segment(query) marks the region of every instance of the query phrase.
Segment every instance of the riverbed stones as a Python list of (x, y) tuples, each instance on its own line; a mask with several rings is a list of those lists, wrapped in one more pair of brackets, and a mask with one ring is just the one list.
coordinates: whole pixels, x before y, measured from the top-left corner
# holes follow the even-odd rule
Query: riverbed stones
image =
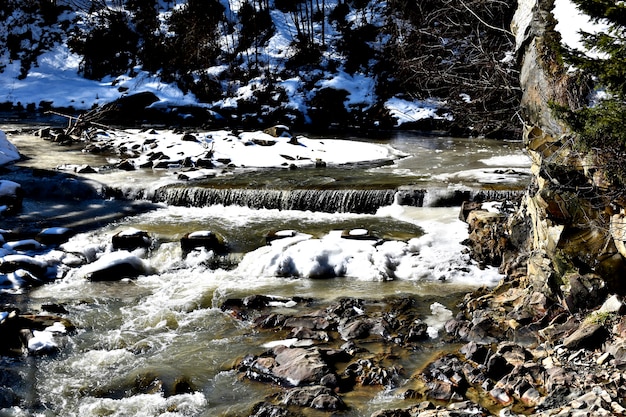
[(345, 410), (347, 407), (343, 400), (339, 397), (335, 391), (325, 386), (314, 385), (312, 386), (300, 387), (289, 390), (281, 395), (281, 403), (290, 406), (306, 407), (326, 411), (334, 411)]
[(48, 267), (47, 263), (27, 255), (15, 254), (9, 254), (11, 255), (6, 255), (0, 258), (0, 273), (12, 273), (19, 270), (24, 270), (29, 272), (43, 280), (46, 275)]
[(578, 329), (564, 339), (562, 344), (569, 349), (581, 349), (579, 348), (594, 349), (599, 347), (604, 343), (608, 336), (608, 332), (604, 326), (598, 323), (588, 322), (584, 321)]

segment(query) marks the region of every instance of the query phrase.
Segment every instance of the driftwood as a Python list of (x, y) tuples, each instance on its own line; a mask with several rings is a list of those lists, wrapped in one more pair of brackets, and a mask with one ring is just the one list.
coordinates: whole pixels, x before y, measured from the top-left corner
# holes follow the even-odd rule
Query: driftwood
[(85, 133), (92, 127), (96, 127), (108, 130), (118, 130), (109, 125), (98, 122), (104, 117), (104, 113), (108, 111), (107, 107), (99, 107), (85, 113), (75, 116), (51, 110), (46, 112), (46, 114), (51, 114), (67, 118), (68, 120), (68, 127), (64, 129), (64, 134), (68, 136), (79, 136), (84, 133)]

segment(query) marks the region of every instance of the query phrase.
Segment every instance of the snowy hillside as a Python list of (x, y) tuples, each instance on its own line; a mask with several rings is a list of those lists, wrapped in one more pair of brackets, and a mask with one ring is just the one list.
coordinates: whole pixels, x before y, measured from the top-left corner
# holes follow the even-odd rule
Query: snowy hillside
[[(519, 128), (511, 120), (518, 103), (517, 79), (510, 57), (514, 39), (506, 33), (517, 2), (513, 1), (417, 2), (417, 6), (405, 0), (374, 1), (360, 0), (247, 0), (163, 1), (104, 0), (94, 1), (58, 0), (37, 8), (30, 2), (9, 1), (0, 6), (0, 18), (7, 23), (0, 28), (0, 102), (3, 108), (47, 109), (51, 107), (84, 111), (133, 93), (150, 91), (159, 98), (150, 107), (169, 111), (178, 106), (200, 106), (208, 111), (187, 119), (191, 123), (217, 122), (249, 128), (279, 123), (321, 129), (336, 127), (377, 129), (404, 126), (447, 129), (469, 134), (507, 135)], [(471, 14), (461, 4), (472, 8)]]

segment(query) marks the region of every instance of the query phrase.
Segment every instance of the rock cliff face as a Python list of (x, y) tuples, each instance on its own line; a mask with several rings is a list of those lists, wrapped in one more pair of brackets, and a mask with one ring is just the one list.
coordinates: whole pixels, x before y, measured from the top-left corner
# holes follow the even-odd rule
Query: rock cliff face
[(582, 105), (587, 92), (575, 90), (573, 82), (557, 59), (552, 46), (558, 39), (553, 31), (552, 1), (521, 0), (512, 27), (516, 36), (516, 44), (521, 70), (521, 82), (523, 93), (521, 113), (524, 121), (523, 141), (532, 162), (533, 180), (515, 213), (511, 215), (473, 211), (466, 217), (471, 230), (468, 243), (476, 259), (482, 263), (497, 266), (507, 275), (502, 285), (523, 288), (527, 295), (520, 299), (520, 308), (527, 308), (533, 294), (547, 301), (544, 308), (565, 309), (571, 314), (588, 312), (602, 303), (609, 294), (626, 295), (626, 282), (623, 278), (626, 272), (626, 225), (625, 202), (618, 198), (603, 172), (600, 152), (582, 154), (573, 148), (572, 134), (551, 112), (550, 103), (554, 102), (575, 108)]
[[(525, 124), (523, 139), (532, 161), (533, 180), (517, 209), (510, 213), (492, 213), (477, 208), (475, 203), (467, 204), (462, 213), (470, 229), (468, 245), (475, 259), (486, 265), (498, 266), (506, 276), (495, 289), (477, 291), (466, 296), (459, 314), (446, 324), (447, 333), (468, 344), (461, 350), (468, 362), (489, 363), (494, 356), (485, 361), (473, 359), (473, 353), (498, 343), (499, 348), (514, 346), (528, 348), (532, 358), (497, 381), (486, 397), (506, 408), (505, 415), (516, 415), (513, 410), (532, 416), (625, 415), (624, 400), (626, 392), (622, 388), (612, 389), (598, 375), (625, 380), (626, 350), (626, 249), (626, 203), (603, 172), (602, 150), (582, 154), (574, 148), (571, 132), (551, 114), (550, 103), (554, 102), (575, 108), (583, 104), (586, 92), (577, 88), (559, 62), (552, 46), (559, 38), (553, 33), (552, 1), (521, 0), (512, 27), (515, 33), (523, 93), (521, 113)], [(520, 369), (539, 369), (547, 378), (526, 379), (535, 391), (520, 389), (522, 380), (514, 371)], [(578, 402), (589, 393), (599, 394), (594, 399)]]
[[(555, 102), (576, 108), (584, 104), (586, 92), (577, 90), (550, 47), (556, 40), (553, 30), (552, 1), (522, 0), (513, 27), (516, 31), (518, 52), (521, 64), (521, 82), (524, 92), (521, 105), (525, 126), (523, 139), (532, 161), (534, 180), (517, 214), (508, 221), (519, 250), (528, 254), (527, 282), (529, 286), (560, 302), (572, 312), (595, 307), (604, 300), (606, 293), (625, 294), (626, 282), (621, 278), (626, 271), (624, 242), (626, 221), (623, 202), (616, 198), (605, 178), (598, 153), (581, 154), (573, 149), (570, 132), (551, 114), (549, 103)], [(520, 232), (527, 232), (527, 236), (520, 236)]]

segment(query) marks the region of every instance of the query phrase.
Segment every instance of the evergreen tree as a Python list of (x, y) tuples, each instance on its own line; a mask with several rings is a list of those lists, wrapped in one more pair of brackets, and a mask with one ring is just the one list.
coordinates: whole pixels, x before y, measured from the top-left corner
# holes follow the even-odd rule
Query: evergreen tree
[(622, 162), (623, 158), (626, 153), (626, 7), (625, 3), (609, 0), (573, 0), (580, 10), (597, 22), (601, 20), (609, 25), (608, 31), (596, 33), (581, 32), (583, 44), (587, 51), (565, 49), (564, 58), (582, 73), (593, 77), (596, 81), (596, 87), (607, 92), (606, 97), (595, 104), (579, 109), (571, 109), (555, 106), (559, 115), (567, 122), (577, 135), (578, 139), (577, 144), (582, 150), (599, 149), (605, 158), (604, 162), (610, 179), (622, 184), (626, 183), (626, 168)]

